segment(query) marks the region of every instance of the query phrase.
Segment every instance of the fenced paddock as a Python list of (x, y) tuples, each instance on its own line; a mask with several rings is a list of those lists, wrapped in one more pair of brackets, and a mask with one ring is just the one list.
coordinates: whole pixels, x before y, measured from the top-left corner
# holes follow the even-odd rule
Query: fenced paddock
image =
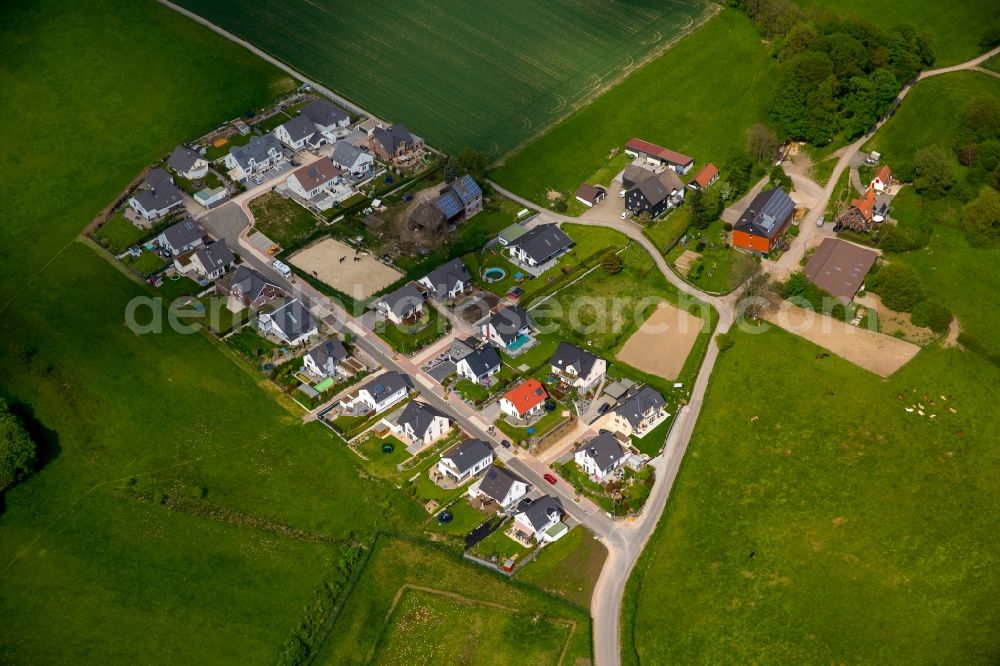
[(294, 265), (312, 275), (334, 289), (357, 300), (364, 300), (395, 282), (403, 276), (401, 272), (368, 254), (358, 254), (355, 249), (333, 238), (326, 238), (293, 254), (288, 260)]

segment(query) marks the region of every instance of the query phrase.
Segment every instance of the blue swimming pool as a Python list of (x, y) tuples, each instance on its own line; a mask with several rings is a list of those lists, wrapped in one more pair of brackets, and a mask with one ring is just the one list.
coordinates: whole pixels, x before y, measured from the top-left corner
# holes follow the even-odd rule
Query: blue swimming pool
[(509, 352), (516, 352), (528, 343), (531, 339), (529, 336), (522, 333), (510, 344), (507, 348)]
[(488, 267), (483, 272), (483, 278), (490, 283), (501, 281), (506, 277), (506, 271), (499, 267)]

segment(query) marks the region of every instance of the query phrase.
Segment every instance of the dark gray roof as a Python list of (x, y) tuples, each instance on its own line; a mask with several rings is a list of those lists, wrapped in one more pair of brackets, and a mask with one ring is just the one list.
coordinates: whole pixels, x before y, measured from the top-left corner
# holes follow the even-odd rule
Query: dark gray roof
[(234, 271), (228, 281), (230, 290), (237, 289), (252, 301), (256, 299), (267, 286), (270, 285), (280, 289), (279, 285), (274, 283), (258, 272), (245, 265), (240, 265)]
[(197, 222), (191, 218), (187, 218), (169, 227), (161, 233), (170, 247), (176, 249), (185, 247), (195, 242), (203, 236), (203, 231)]
[(476, 376), (481, 376), (486, 374), (494, 369), (499, 367), (501, 360), (499, 354), (492, 345), (487, 344), (465, 356), (464, 360)]
[(436, 417), (441, 417), (448, 418), (445, 414), (428, 404), (414, 400), (408, 403), (401, 413), (397, 421), (399, 425), (409, 424), (412, 430), (416, 436), (422, 438)]
[(567, 342), (560, 342), (551, 359), (550, 363), (561, 371), (565, 371), (568, 368), (572, 367), (578, 376), (585, 377), (589, 375), (598, 359), (595, 355)]
[(505, 468), (498, 467), (495, 465), (489, 467), (480, 483), (479, 491), (499, 503), (502, 503), (507, 496), (515, 482), (523, 482), (523, 480)]
[(612, 434), (608, 432), (602, 432), (585, 444), (582, 447), (595, 462), (602, 471), (606, 471), (613, 467), (615, 463), (625, 455), (625, 451), (616, 437)]
[(542, 263), (561, 251), (573, 245), (573, 240), (567, 235), (554, 223), (537, 225), (515, 241), (512, 245), (520, 248), (537, 263)]
[(135, 192), (134, 198), (145, 211), (154, 211), (165, 210), (182, 202), (182, 195), (180, 191), (170, 180), (164, 179), (153, 189), (146, 189)]
[(195, 252), (205, 269), (211, 272), (217, 269), (231, 264), (235, 262), (235, 256), (225, 243), (221, 241), (216, 241), (199, 247)]
[(454, 446), (445, 452), (441, 457), (452, 461), (452, 462), (461, 475), (489, 456), (493, 453), (492, 448), (486, 443), (477, 439), (468, 439)]
[(248, 144), (231, 148), (230, 153), (240, 166), (245, 169), (249, 166), (249, 161), (251, 158), (257, 162), (263, 162), (270, 158), (271, 150), (281, 153), (282, 149), (274, 134), (270, 132), (262, 136), (255, 136), (251, 138)]
[(512, 305), (491, 316), (489, 322), (505, 345), (508, 344), (516, 339), (521, 329), (531, 324), (527, 312), (521, 307), (516, 305)]
[(187, 147), (179, 144), (173, 151), (167, 159), (167, 163), (170, 168), (177, 172), (187, 172), (194, 166), (197, 161), (205, 159), (201, 155)]
[(435, 207), (441, 212), (445, 219), (451, 220), (464, 212), (464, 206), (459, 196), (453, 190), (446, 188), (434, 203)]
[(316, 327), (313, 317), (303, 303), (297, 299), (292, 299), (270, 313), (270, 318), (273, 324), (282, 331), (288, 340), (295, 340)]
[(783, 226), (794, 213), (795, 203), (780, 187), (760, 193), (756, 196), (735, 225), (734, 229), (758, 236), (766, 237), (773, 240)]
[(805, 276), (818, 286), (834, 296), (848, 301), (852, 299), (864, 282), (867, 275), (878, 256), (874, 250), (860, 247), (839, 239), (825, 238), (816, 250), (806, 265), (804, 271)]
[(291, 140), (296, 142), (309, 137), (317, 132), (315, 125), (309, 118), (303, 115), (299, 115), (287, 121), (282, 126), (289, 135)]
[(318, 100), (300, 109), (299, 113), (316, 125), (327, 127), (337, 124), (344, 120), (349, 118), (348, 112), (338, 106), (331, 103), (325, 100)]
[(377, 402), (378, 402), (402, 388), (411, 388), (412, 384), (407, 376), (395, 371), (388, 371), (376, 377), (359, 389), (368, 391)]
[(432, 290), (438, 298), (445, 298), (450, 290), (459, 282), (466, 284), (471, 281), (471, 276), (469, 270), (458, 257), (436, 268), (427, 275), (426, 279), (430, 282)]
[(395, 153), (399, 145), (403, 143), (411, 144), (415, 141), (412, 136), (404, 124), (397, 123), (386, 128), (376, 127), (373, 132), (373, 135), (386, 150), (391, 153)]
[(404, 317), (411, 308), (418, 308), (424, 301), (423, 296), (419, 289), (412, 283), (409, 283), (396, 290), (380, 298), (377, 302), (384, 302), (397, 317)]
[(149, 170), (144, 177), (143, 184), (146, 188), (154, 189), (162, 185), (166, 181), (172, 184), (172, 176), (162, 168), (156, 167)]
[(331, 160), (336, 164), (342, 168), (348, 169), (357, 161), (358, 157), (364, 153), (354, 146), (346, 141), (341, 140), (336, 142), (334, 149), (331, 155)]
[(551, 522), (554, 517), (557, 520), (561, 518), (562, 512), (562, 507), (560, 502), (557, 498), (547, 495), (536, 500), (522, 512), (536, 531), (543, 529)]
[(477, 347), (477, 341), (473, 338), (463, 340), (455, 338), (452, 343), (449, 349), (449, 356), (451, 360), (456, 362), (466, 357)]
[(334, 338), (323, 342), (309, 350), (307, 353), (318, 365), (323, 366), (330, 358), (336, 365), (343, 361), (348, 357), (348, 353), (342, 342), (338, 339)]
[(684, 187), (683, 183), (674, 171), (668, 169), (658, 174), (653, 175), (644, 179), (637, 187), (647, 201), (654, 206), (658, 204), (669, 197), (673, 191), (681, 191)]
[(623, 402), (614, 411), (628, 421), (633, 427), (637, 427), (647, 412), (659, 409), (665, 405), (665, 401), (660, 393), (648, 386), (643, 386), (640, 388), (627, 394)]
[(623, 183), (630, 183), (625, 186), (630, 188), (632, 184), (640, 183), (653, 174), (652, 171), (639, 165), (628, 164), (623, 171), (622, 177)]

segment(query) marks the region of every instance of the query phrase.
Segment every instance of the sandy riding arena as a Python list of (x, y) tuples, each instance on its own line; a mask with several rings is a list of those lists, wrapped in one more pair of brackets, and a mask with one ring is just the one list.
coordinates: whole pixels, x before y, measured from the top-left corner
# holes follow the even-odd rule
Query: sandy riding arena
[(327, 238), (296, 253), (290, 259), (291, 263), (313, 275), (331, 287), (357, 300), (363, 300), (388, 286), (402, 277), (402, 273), (370, 256), (356, 255), (356, 250), (332, 238)]
[(703, 325), (703, 320), (667, 303), (661, 303), (647, 320), (626, 342), (617, 355), (617, 359), (644, 372), (668, 379), (674, 379), (679, 375)]
[(861, 367), (883, 377), (889, 376), (912, 359), (921, 350), (918, 345), (897, 338), (860, 328), (824, 315), (805, 310), (786, 301), (782, 301), (778, 308), (768, 310), (764, 317), (767, 321), (804, 338)]

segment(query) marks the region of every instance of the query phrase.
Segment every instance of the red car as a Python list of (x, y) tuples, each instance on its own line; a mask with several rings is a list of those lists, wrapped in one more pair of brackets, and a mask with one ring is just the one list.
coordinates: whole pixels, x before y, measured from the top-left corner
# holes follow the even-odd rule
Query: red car
[(547, 482), (554, 485), (557, 483), (557, 479), (554, 475), (547, 473), (543, 475), (543, 477)]

